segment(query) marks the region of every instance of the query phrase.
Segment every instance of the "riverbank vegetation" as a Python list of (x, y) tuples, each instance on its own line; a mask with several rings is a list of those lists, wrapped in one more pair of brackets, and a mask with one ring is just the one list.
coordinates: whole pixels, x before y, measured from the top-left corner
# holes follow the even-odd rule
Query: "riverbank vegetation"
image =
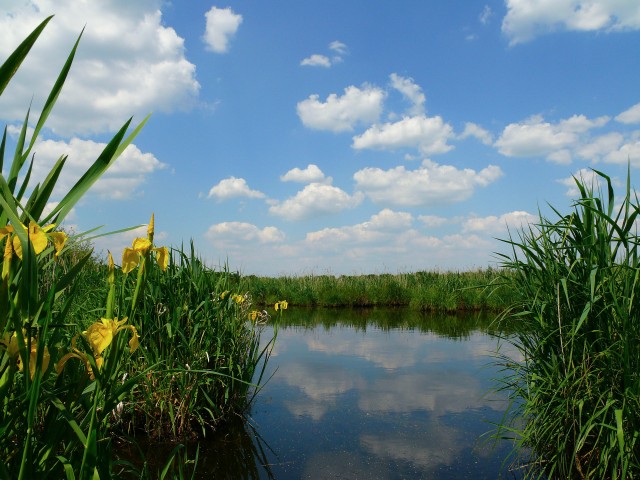
[[(0, 477), (22, 479), (154, 478), (183, 477), (194, 470), (177, 446), (160, 472), (142, 459), (117, 459), (114, 445), (140, 433), (148, 439), (182, 439), (205, 434), (227, 419), (242, 413), (252, 401), (273, 344), (273, 339), (260, 348), (261, 324), (270, 314), (253, 310), (250, 296), (230, 281), (236, 278), (227, 271), (207, 270), (194, 251), (172, 250), (155, 244), (153, 214), (144, 234), (123, 248), (118, 267), (111, 253), (97, 259), (90, 249), (91, 232), (71, 235), (58, 227), (74, 206), (135, 138), (147, 119), (127, 134), (131, 120), (125, 123), (95, 161), (59, 203), (51, 204), (51, 195), (67, 158), (61, 157), (41, 183), (31, 184), (34, 146), (70, 70), (78, 43), (78, 39), (49, 95), (33, 130), (27, 114), (10, 161), (0, 176), (0, 246), (3, 252), (0, 286)], [(51, 18), (45, 19), (0, 67), (0, 95), (4, 90)], [(6, 127), (0, 143), (0, 168), (3, 164), (8, 144)]]
[(489, 268), (464, 272), (449, 272), (421, 271), (412, 273), (365, 275), (316, 275), (269, 277), (247, 276), (243, 278), (256, 303), (269, 305), (281, 298), (286, 298), (292, 305), (311, 307), (355, 307), (400, 306), (422, 311), (499, 311), (512, 303), (514, 299), (511, 280), (507, 272), (496, 269)]
[(555, 210), (556, 219), (541, 218), (539, 225), (533, 226), (508, 242), (513, 247), (512, 254), (504, 257), (504, 264), (512, 273), (512, 284), (519, 298), (504, 315), (504, 321), (519, 323), (515, 335), (505, 339), (519, 350), (521, 359), (501, 358), (506, 376), (499, 380), (512, 400), (509, 422), (498, 430), (497, 435), (516, 439), (518, 452), (532, 452), (526, 470), (526, 478), (627, 479), (640, 477), (640, 239), (637, 233), (638, 200), (627, 181), (626, 195), (620, 201), (615, 198), (611, 180), (603, 173), (597, 172), (603, 191), (576, 178), (580, 195), (571, 213), (565, 215)]

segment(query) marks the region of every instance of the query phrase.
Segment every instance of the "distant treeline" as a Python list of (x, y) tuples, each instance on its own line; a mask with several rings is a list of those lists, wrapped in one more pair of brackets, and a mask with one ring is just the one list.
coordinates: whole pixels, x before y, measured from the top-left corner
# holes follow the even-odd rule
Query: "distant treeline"
[(242, 277), (243, 288), (251, 294), (253, 302), (258, 305), (267, 305), (285, 299), (292, 305), (315, 307), (354, 307), (401, 306), (424, 311), (498, 311), (514, 302), (513, 288), (506, 280), (509, 273), (502, 270), (489, 268), (463, 272), (448, 272), (422, 271), (413, 273), (334, 276), (330, 275), (285, 276), (274, 278), (269, 277), (247, 276)]

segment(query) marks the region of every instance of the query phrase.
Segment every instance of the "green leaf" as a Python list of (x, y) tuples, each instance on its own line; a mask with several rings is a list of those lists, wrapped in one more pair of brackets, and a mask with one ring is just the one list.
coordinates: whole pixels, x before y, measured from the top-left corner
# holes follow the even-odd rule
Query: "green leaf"
[(2, 94), (11, 79), (18, 69), (22, 62), (26, 57), (32, 47), (42, 31), (53, 16), (49, 16), (21, 43), (3, 64), (0, 68), (0, 95)]

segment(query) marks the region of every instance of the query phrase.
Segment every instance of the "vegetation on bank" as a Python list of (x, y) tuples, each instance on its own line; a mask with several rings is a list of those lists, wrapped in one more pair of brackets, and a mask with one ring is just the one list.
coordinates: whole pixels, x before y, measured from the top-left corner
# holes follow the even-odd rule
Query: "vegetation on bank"
[(285, 276), (274, 278), (269, 277), (247, 276), (243, 279), (248, 290), (252, 292), (253, 300), (258, 304), (269, 305), (281, 298), (286, 298), (292, 305), (312, 307), (354, 307), (401, 306), (422, 311), (500, 311), (514, 301), (512, 284), (508, 272), (498, 269), (487, 269), (464, 272), (449, 272), (421, 271), (413, 273), (339, 276), (327, 275)]
[(512, 271), (511, 281), (518, 299), (504, 315), (505, 320), (519, 324), (516, 334), (505, 339), (520, 351), (520, 359), (504, 358), (499, 360), (506, 374), (499, 382), (512, 399), (509, 421), (498, 430), (497, 435), (511, 437), (517, 441), (517, 452), (532, 452), (532, 458), (527, 459), (526, 478), (601, 479), (628, 479), (640, 477), (640, 239), (637, 233), (638, 199), (631, 191), (628, 177), (626, 193), (621, 203), (617, 205), (610, 179), (602, 173), (596, 172), (606, 192), (596, 191), (580, 179), (575, 179), (580, 195), (571, 213), (565, 215), (555, 210), (556, 219), (542, 218), (539, 224), (521, 232), (519, 239), (511, 239), (512, 254), (504, 257), (504, 265)]
[[(225, 419), (246, 409), (258, 387), (255, 382), (269, 357), (272, 341), (260, 350), (260, 324), (269, 314), (253, 310), (249, 294), (233, 289), (230, 272), (213, 272), (205, 267), (194, 251), (171, 250), (154, 244), (154, 219), (152, 215), (145, 235), (123, 249), (119, 268), (110, 252), (106, 259), (95, 259), (89, 247), (90, 233), (70, 235), (57, 227), (85, 193), (131, 143), (146, 120), (127, 135), (131, 120), (125, 123), (86, 172), (50, 212), (47, 207), (67, 157), (60, 158), (41, 184), (30, 184), (33, 161), (32, 151), (38, 136), (57, 99), (73, 61), (78, 39), (49, 95), (33, 130), (26, 115), (10, 164), (3, 169), (7, 139), (6, 127), (0, 143), (0, 171), (9, 171), (0, 175), (0, 246), (3, 252), (0, 280), (0, 478), (81, 479), (184, 477), (193, 468), (177, 447), (160, 473), (144, 461), (117, 460), (114, 450), (114, 437), (122, 440), (139, 432), (148, 437), (179, 439), (205, 433)], [(35, 29), (0, 67), (0, 91), (1, 95), (51, 17)]]

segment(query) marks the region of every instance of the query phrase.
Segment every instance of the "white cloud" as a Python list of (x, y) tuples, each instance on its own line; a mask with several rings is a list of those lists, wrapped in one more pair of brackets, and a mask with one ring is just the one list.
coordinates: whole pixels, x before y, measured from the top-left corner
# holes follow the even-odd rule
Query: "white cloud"
[(324, 174), (316, 164), (309, 164), (305, 169), (295, 168), (291, 169), (285, 174), (280, 177), (280, 181), (289, 181), (303, 183), (315, 183), (322, 182), (325, 178)]
[(301, 61), (300, 65), (305, 66), (318, 66), (328, 68), (343, 61), (343, 55), (347, 53), (347, 46), (343, 43), (337, 40), (335, 40), (329, 44), (329, 49), (334, 52), (333, 56), (330, 59), (328, 56), (320, 54), (313, 54)]
[(210, 226), (204, 236), (208, 240), (217, 248), (231, 248), (237, 246), (239, 242), (246, 243), (257, 242), (261, 244), (274, 243), (282, 242), (285, 238), (285, 234), (276, 227), (265, 227), (261, 229), (253, 224), (242, 222), (223, 222)]
[(420, 116), (406, 117), (396, 122), (374, 125), (360, 135), (353, 137), (352, 147), (356, 149), (392, 149), (417, 147), (425, 155), (449, 152), (453, 147), (446, 142), (454, 136), (452, 127), (439, 116), (432, 117)]
[(242, 15), (237, 14), (230, 8), (218, 8), (214, 6), (205, 14), (206, 22), (206, 30), (203, 39), (208, 50), (218, 53), (226, 53), (229, 49), (229, 41), (236, 33), (243, 20)]
[(528, 157), (545, 156), (548, 160), (563, 163), (569, 163), (571, 159), (567, 157), (568, 149), (572, 149), (580, 146), (581, 135), (586, 133), (591, 129), (601, 127), (609, 121), (609, 117), (601, 117), (591, 120), (583, 115), (575, 115), (556, 124), (545, 122), (541, 115), (535, 115), (521, 123), (513, 123), (506, 126), (495, 144), (501, 154), (513, 157)]
[(634, 0), (507, 0), (507, 13), (502, 24), (502, 30), (510, 40), (511, 45), (528, 41), (541, 34), (558, 30), (581, 31), (623, 31), (640, 29), (640, 3)]
[(317, 94), (312, 95), (297, 104), (297, 112), (303, 124), (310, 128), (337, 132), (353, 130), (354, 126), (359, 124), (376, 122), (381, 114), (385, 94), (381, 89), (365, 85), (362, 89), (354, 86), (350, 86), (344, 89), (344, 94), (339, 97), (335, 94), (330, 94), (325, 102), (321, 102)]
[(437, 216), (433, 215), (418, 215), (418, 220), (423, 223), (426, 227), (430, 227), (436, 228), (447, 224), (450, 220), (444, 217)]
[(160, 2), (156, 0), (144, 0), (126, 3), (111, 1), (89, 2), (37, 0), (7, 3), (0, 19), (0, 56), (5, 57), (49, 14), (56, 13), (43, 32), (0, 101), (0, 111), (5, 121), (22, 121), (33, 97), (32, 119), (36, 117), (78, 34), (86, 26), (71, 70), (61, 94), (46, 125), (57, 133), (66, 136), (117, 130), (132, 113), (140, 118), (151, 111), (171, 111), (188, 109), (195, 104), (200, 86), (195, 77), (195, 66), (185, 58), (184, 40), (171, 28), (162, 24)]
[(501, 177), (503, 173), (499, 167), (491, 165), (478, 172), (471, 169), (460, 170), (452, 166), (438, 164), (427, 159), (417, 170), (408, 170), (402, 165), (389, 170), (384, 170), (370, 167), (357, 171), (354, 175), (357, 190), (361, 191), (375, 203), (403, 207), (430, 206), (448, 204), (460, 202), (470, 198), (477, 187), (484, 187)]
[(474, 137), (486, 145), (491, 145), (493, 142), (493, 138), (491, 133), (485, 129), (474, 123), (470, 122), (466, 122), (464, 132), (457, 138), (464, 139), (470, 137)]
[(238, 197), (258, 198), (264, 198), (265, 196), (262, 192), (250, 189), (245, 179), (241, 178), (231, 177), (221, 180), (218, 184), (213, 186), (208, 193), (208, 199), (213, 197), (220, 201)]
[(628, 124), (640, 123), (640, 103), (638, 103), (621, 113), (617, 116), (615, 118), (618, 122)]
[(327, 68), (331, 67), (331, 60), (327, 56), (318, 54), (314, 54), (302, 60), (300, 64), (304, 66), (319, 66)]
[[(52, 195), (60, 200), (99, 156), (106, 144), (93, 141), (74, 138), (68, 142), (49, 140), (37, 141), (34, 148), (35, 156), (33, 172), (32, 185), (43, 180), (50, 171), (55, 162), (63, 155), (69, 155)], [(139, 195), (143, 192), (138, 189), (149, 175), (168, 166), (161, 162), (152, 153), (144, 153), (134, 145), (129, 145), (115, 162), (91, 188), (90, 192), (105, 198), (124, 199)]]
[(617, 132), (612, 132), (594, 138), (585, 143), (578, 148), (576, 152), (580, 157), (594, 161), (598, 161), (613, 151), (617, 150), (624, 143), (624, 136)]
[(581, 168), (571, 176), (557, 181), (559, 183), (567, 187), (566, 195), (572, 197), (576, 197), (580, 194), (576, 184), (576, 179), (580, 180), (584, 184), (588, 187), (598, 188), (600, 177), (591, 169), (585, 168)]
[(301, 220), (323, 215), (337, 213), (343, 210), (354, 207), (360, 204), (362, 200), (362, 194), (357, 194), (352, 196), (340, 189), (332, 185), (317, 183), (312, 183), (307, 185), (293, 197), (274, 205), (270, 207), (269, 212), (287, 220)]
[(494, 236), (503, 233), (507, 228), (512, 229), (520, 229), (530, 224), (536, 223), (539, 219), (537, 215), (533, 215), (525, 211), (514, 211), (497, 216), (477, 217), (469, 218), (463, 222), (463, 233), (474, 232), (478, 232)]
[(333, 51), (337, 52), (338, 54), (343, 55), (347, 53), (347, 45), (337, 40), (334, 41), (329, 44), (329, 48)]
[(406, 212), (398, 212), (388, 209), (384, 209), (377, 214), (373, 215), (369, 221), (354, 225), (335, 228), (327, 228), (317, 231), (307, 233), (306, 239), (306, 243), (315, 248), (326, 250), (332, 250), (346, 248), (353, 248), (353, 244), (361, 244), (374, 242), (383, 243), (384, 240), (389, 241), (401, 231), (411, 227), (413, 220), (412, 215)]
[(392, 87), (397, 90), (408, 100), (412, 103), (412, 108), (408, 111), (412, 115), (422, 115), (426, 112), (424, 106), (426, 99), (421, 87), (414, 82), (412, 78), (408, 78), (400, 76), (393, 72), (390, 76)]
[(488, 23), (490, 19), (493, 14), (492, 10), (489, 5), (485, 5), (479, 17), (479, 21), (484, 25), (488, 24)]
[(629, 162), (635, 167), (640, 166), (640, 138), (631, 139), (622, 145), (616, 150), (610, 152), (602, 159), (608, 163), (623, 164), (623, 165)]

